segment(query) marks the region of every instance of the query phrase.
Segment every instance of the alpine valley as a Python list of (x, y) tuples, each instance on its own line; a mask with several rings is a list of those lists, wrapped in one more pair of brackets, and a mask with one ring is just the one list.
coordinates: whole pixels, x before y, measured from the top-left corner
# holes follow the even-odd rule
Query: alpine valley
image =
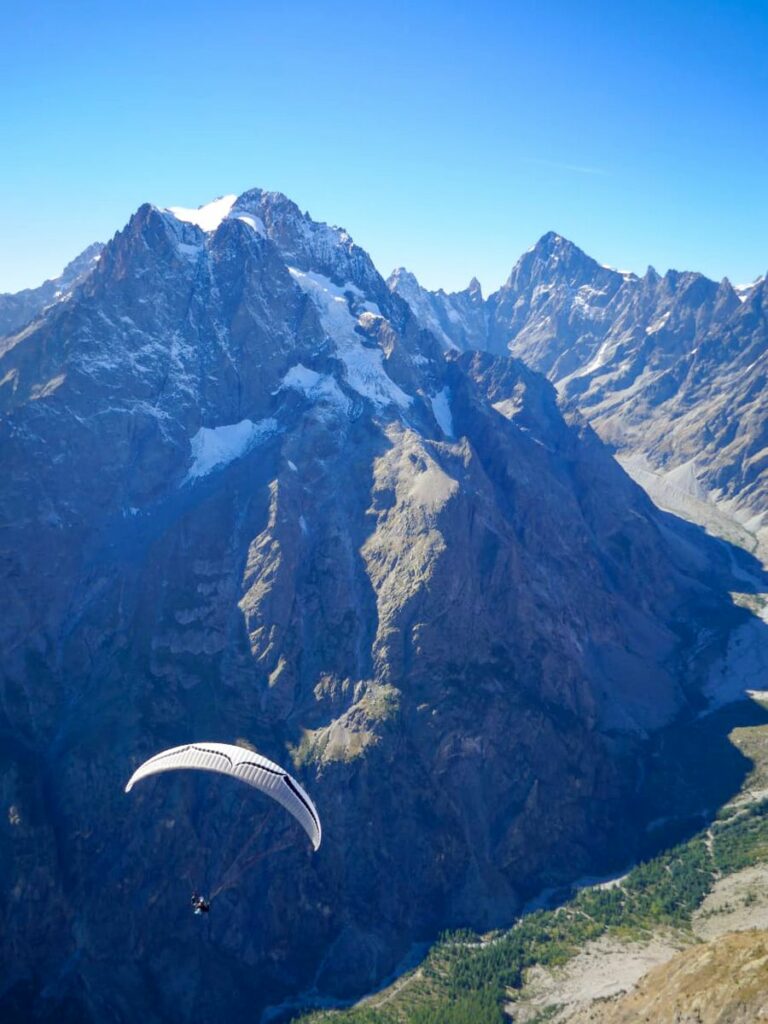
[[(760, 606), (768, 436), (763, 395), (768, 360), (768, 284), (739, 290), (692, 273), (636, 276), (602, 267), (560, 236), (546, 234), (487, 300), (475, 280), (462, 294), (429, 293), (403, 269), (386, 281), (345, 231), (315, 222), (282, 194), (254, 190), (194, 209), (141, 207), (105, 247), (91, 246), (54, 282), (0, 300), (0, 646), (0, 864), (0, 1018), (5, 1022), (160, 1024), (287, 1019), (307, 1007), (350, 1003), (383, 983), (444, 930), (510, 927), (534, 895), (664, 852), (665, 834), (653, 824), (680, 811), (675, 843), (696, 832), (689, 813), (734, 799), (747, 772), (740, 754), (723, 790), (683, 799), (666, 779), (666, 751), (687, 749), (708, 708), (760, 681), (732, 653), (765, 649)], [(136, 765), (160, 749), (192, 740), (246, 744), (291, 769), (319, 807), (324, 843), (315, 855), (295, 822), (220, 780), (167, 777), (123, 794)], [(189, 912), (188, 898), (244, 848), (258, 851), (202, 922)], [(719, 718), (706, 749), (719, 751), (733, 722)], [(429, 1020), (429, 996), (393, 1020)], [(487, 988), (496, 1015), (505, 1001)]]

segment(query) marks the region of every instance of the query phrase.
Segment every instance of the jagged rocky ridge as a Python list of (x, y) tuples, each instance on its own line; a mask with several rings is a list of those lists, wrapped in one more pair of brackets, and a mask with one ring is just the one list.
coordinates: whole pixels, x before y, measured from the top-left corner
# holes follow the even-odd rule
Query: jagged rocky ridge
[[(729, 606), (707, 564), (623, 472), (589, 428), (565, 423), (548, 382), (509, 355), (444, 352), (344, 231), (313, 222), (284, 196), (255, 190), (198, 211), (139, 209), (75, 291), (0, 345), (2, 636), (0, 889), (3, 1020), (223, 1021), (309, 989), (334, 998), (359, 993), (387, 974), (412, 943), (451, 925), (489, 926), (507, 921), (536, 886), (629, 856), (639, 828), (630, 807), (643, 735), (695, 702), (697, 658), (729, 623)], [(139, 761), (158, 749), (193, 738), (232, 741), (240, 736), (299, 773), (321, 809), (326, 839), (314, 858), (292, 824), (228, 787), (167, 778), (125, 797), (121, 787)], [(288, 845), (262, 861), (216, 904), (205, 939), (185, 902), (254, 833), (259, 849)]]
[(602, 437), (640, 473), (649, 470), (662, 475), (667, 485), (694, 499), (717, 501), (760, 533), (768, 490), (765, 450), (768, 427), (763, 396), (768, 362), (768, 283), (764, 277), (750, 287), (735, 289), (726, 278), (718, 284), (697, 273), (668, 272), (662, 277), (651, 267), (643, 277), (602, 266), (567, 240), (551, 232), (520, 258), (503, 287), (482, 303), (468, 291), (451, 295), (426, 292), (407, 271), (396, 271), (389, 280), (393, 290), (407, 300), (422, 324), (435, 328), (444, 346), (513, 353), (555, 382), (566, 409), (579, 409)]
[(93, 243), (66, 266), (59, 277), (46, 281), (37, 288), (26, 289), (17, 293), (8, 293), (0, 294), (0, 337), (13, 333), (38, 316), (50, 305), (70, 295), (75, 288), (84, 281), (94, 268), (103, 249), (102, 243)]

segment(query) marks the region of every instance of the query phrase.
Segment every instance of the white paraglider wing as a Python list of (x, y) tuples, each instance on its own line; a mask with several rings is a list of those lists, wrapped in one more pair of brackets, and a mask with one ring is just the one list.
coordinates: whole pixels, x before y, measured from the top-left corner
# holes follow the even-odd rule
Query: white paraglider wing
[(239, 746), (212, 742), (188, 744), (163, 751), (153, 756), (137, 768), (124, 789), (128, 793), (137, 782), (149, 776), (172, 770), (186, 769), (216, 772), (239, 779), (276, 800), (297, 819), (308, 835), (316, 851), (320, 847), (322, 835), (321, 823), (315, 806), (301, 785), (282, 768), (261, 755)]

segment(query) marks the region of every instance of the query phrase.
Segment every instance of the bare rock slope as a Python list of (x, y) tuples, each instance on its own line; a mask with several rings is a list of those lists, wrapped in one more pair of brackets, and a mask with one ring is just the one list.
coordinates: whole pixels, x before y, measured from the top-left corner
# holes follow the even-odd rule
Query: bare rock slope
[(768, 932), (755, 930), (727, 934), (713, 941), (684, 950), (666, 963), (650, 971), (640, 982), (636, 990), (613, 1001), (595, 1005), (568, 1018), (569, 1024), (635, 1024), (646, 1021), (656, 1024), (751, 1024), (768, 1019)]

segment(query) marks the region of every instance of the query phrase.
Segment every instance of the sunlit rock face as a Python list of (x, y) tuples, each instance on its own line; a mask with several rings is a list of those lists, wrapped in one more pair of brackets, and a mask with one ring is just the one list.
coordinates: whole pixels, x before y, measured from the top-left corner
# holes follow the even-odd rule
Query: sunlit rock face
[[(724, 624), (725, 603), (706, 581), (708, 571), (586, 427), (565, 424), (546, 380), (506, 354), (446, 352), (445, 340), (423, 327), (344, 231), (315, 223), (284, 196), (255, 190), (196, 212), (141, 207), (70, 296), (0, 343), (2, 619), (0, 895), (3, 1020), (184, 1022), (245, 1017), (308, 989), (329, 997), (359, 993), (387, 974), (413, 944), (447, 926), (489, 927), (509, 920), (531, 890), (630, 854), (638, 823), (628, 814), (640, 739), (687, 706), (691, 655), (701, 624)], [(295, 771), (316, 802), (325, 827), (322, 848), (313, 854), (295, 823), (228, 781), (169, 774), (122, 793), (133, 768), (149, 754), (187, 740), (242, 740)], [(187, 907), (191, 889), (210, 890), (229, 879), (204, 926)], [(225, 875), (225, 868), (244, 847), (249, 871)]]

